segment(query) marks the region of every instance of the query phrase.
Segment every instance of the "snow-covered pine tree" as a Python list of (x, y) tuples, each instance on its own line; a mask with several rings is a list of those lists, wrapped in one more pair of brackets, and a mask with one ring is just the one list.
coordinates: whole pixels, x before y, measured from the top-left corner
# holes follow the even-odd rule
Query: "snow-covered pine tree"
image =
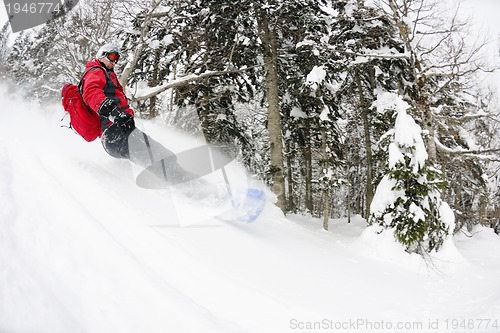
[(345, 154), (352, 169), (360, 171), (350, 174), (353, 193), (354, 212), (368, 218), (370, 205), (374, 192), (373, 185), (382, 177), (380, 167), (383, 163), (384, 157), (374, 143), (381, 135), (387, 131), (394, 119), (374, 112), (370, 106), (376, 98), (374, 91), (377, 87), (389, 90), (397, 90), (401, 95), (414, 96), (414, 87), (407, 83), (413, 81), (407, 55), (404, 51), (404, 45), (390, 16), (380, 9), (361, 1), (352, 1), (343, 9), (338, 7), (337, 23), (332, 32), (331, 40), (333, 49), (343, 57), (343, 66), (336, 72), (335, 77), (339, 87), (337, 101), (340, 108), (340, 112), (347, 121), (346, 127)]
[(18, 84), (23, 86), (30, 99), (46, 102), (50, 99), (59, 102), (61, 89), (65, 82), (78, 82), (85, 69), (85, 64), (94, 56), (96, 51), (102, 44), (113, 41), (116, 34), (112, 26), (112, 17), (113, 8), (108, 0), (104, 2), (100, 1), (95, 2), (85, 1), (80, 2), (76, 8), (67, 14), (35, 29), (22, 31), (16, 39), (7, 59), (6, 64), (10, 77)]
[(454, 215), (448, 205), (442, 200), (440, 192), (444, 185), (440, 180), (441, 176), (437, 170), (428, 163), (428, 156), (422, 136), (422, 129), (406, 111), (411, 108), (398, 94), (386, 92), (379, 92), (377, 100), (373, 105), (380, 112), (397, 112), (395, 128), (386, 134), (390, 137), (390, 143), (388, 147), (389, 158), (387, 172), (377, 187), (371, 206), (370, 224), (377, 224), (393, 232), (395, 237), (404, 247), (408, 251), (423, 254), (438, 250), (448, 236), (454, 232)]
[(10, 24), (7, 20), (3, 26), (0, 32), (0, 75), (3, 75), (4, 69), (4, 63), (7, 57), (8, 53), (8, 43), (10, 36)]
[(446, 192), (447, 200), (457, 213), (457, 224), (461, 226), (475, 224), (481, 220), (480, 212), (486, 210), (489, 193), (485, 179), (494, 177), (495, 169), (488, 168), (489, 161), (499, 160), (497, 147), (492, 141), (484, 145), (479, 144), (479, 136), (493, 128), (494, 118), (498, 116), (498, 111), (490, 111), (480, 102), (485, 99), (487, 89), (479, 92), (484, 80), (479, 79), (479, 74), (494, 70), (485, 61), (486, 34), (479, 34), (473, 41), (468, 38), (473, 28), (470, 22), (462, 19), (459, 2), (452, 4), (437, 0), (376, 0), (375, 2), (392, 17), (394, 23), (399, 29), (400, 38), (405, 42), (405, 52), (409, 55), (410, 67), (413, 72), (413, 86), (417, 89), (416, 96), (411, 100), (412, 105), (418, 112), (418, 121), (427, 132), (426, 145), (430, 160), (440, 166), (444, 177), (452, 181)]

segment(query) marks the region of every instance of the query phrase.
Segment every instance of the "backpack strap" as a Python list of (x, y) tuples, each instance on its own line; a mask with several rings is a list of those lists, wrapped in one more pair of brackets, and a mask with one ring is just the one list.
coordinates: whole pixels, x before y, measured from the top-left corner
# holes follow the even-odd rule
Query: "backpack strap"
[[(118, 87), (113, 81), (110, 77), (110, 76), (107, 70), (102, 66), (96, 65), (86, 70), (82, 77), (78, 86), (79, 91), (82, 96), (83, 96), (83, 84), (84, 78), (87, 74), (89, 72), (93, 70), (94, 69), (99, 68), (104, 71), (106, 78), (106, 85), (104, 88), (104, 92), (107, 97), (111, 97), (108, 95), (112, 94), (111, 90), (114, 92)], [(120, 111), (124, 111), (130, 107), (128, 104), (120, 108)], [(87, 105), (84, 101), (85, 106), (90, 110), (91, 110)]]
[(116, 86), (112, 80), (111, 79), (108, 72), (104, 67), (97, 65), (95, 66), (93, 66), (85, 71), (84, 74), (83, 74), (78, 86), (79, 91), (82, 95), (83, 97), (83, 82), (85, 77), (88, 73), (94, 69), (99, 68), (104, 71), (106, 78), (106, 84), (111, 86), (112, 87), (116, 88)]
[(78, 90), (82, 97), (82, 100), (85, 106), (89, 112), (93, 113), (93, 110), (88, 106), (83, 98), (83, 85), (85, 76), (91, 71), (97, 68), (99, 68), (104, 71), (106, 78), (106, 86), (109, 86), (116, 89), (117, 88), (116, 86), (110, 77), (108, 72), (104, 67), (97, 65), (93, 66), (85, 71), (78, 85)]

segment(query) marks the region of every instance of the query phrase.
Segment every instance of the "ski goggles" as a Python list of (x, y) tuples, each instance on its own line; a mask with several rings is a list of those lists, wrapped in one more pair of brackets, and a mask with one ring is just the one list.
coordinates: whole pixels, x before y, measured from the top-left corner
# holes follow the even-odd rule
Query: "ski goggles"
[(110, 61), (116, 63), (117, 63), (120, 58), (120, 54), (116, 52), (110, 52), (112, 53), (107, 53), (106, 58)]

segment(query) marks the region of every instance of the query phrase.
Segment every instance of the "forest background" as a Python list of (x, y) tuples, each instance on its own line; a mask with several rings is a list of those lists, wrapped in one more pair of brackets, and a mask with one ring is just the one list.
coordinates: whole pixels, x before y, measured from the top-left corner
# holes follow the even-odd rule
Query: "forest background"
[[(9, 24), (4, 23), (0, 40), (0, 76), (31, 100), (41, 103), (59, 100), (61, 87), (67, 82), (78, 82), (86, 64), (102, 44), (112, 42), (120, 46), (123, 55), (117, 71), (138, 117), (152, 119), (161, 124), (180, 128), (194, 136), (203, 136), (212, 144), (231, 150), (236, 147), (238, 158), (251, 174), (267, 183), (276, 195), (276, 204), (286, 213), (302, 213), (324, 218), (324, 228), (328, 229), (328, 218), (348, 217), (359, 214), (370, 222), (397, 228), (397, 211), (389, 223), (370, 209), (378, 185), (385, 176), (399, 179), (409, 198), (414, 194), (417, 202), (438, 191), (440, 200), (448, 203), (455, 215), (455, 230), (480, 224), (490, 226), (500, 233), (500, 115), (496, 80), (489, 79), (498, 67), (498, 36), (479, 32), (467, 12), (467, 3), (426, 0), (305, 0), (269, 1), (245, 0), (237, 3), (222, 1), (141, 1), (81, 0), (77, 7), (65, 15), (42, 26), (11, 36)], [(420, 127), (428, 159), (413, 172), (407, 173), (417, 146), (407, 146), (402, 164), (395, 168), (389, 156), (399, 110), (393, 103), (382, 104), (387, 94), (407, 104), (406, 111)], [(432, 234), (433, 207), (423, 207), (426, 232), (420, 240)], [(414, 176), (426, 179), (425, 186), (415, 187)]]

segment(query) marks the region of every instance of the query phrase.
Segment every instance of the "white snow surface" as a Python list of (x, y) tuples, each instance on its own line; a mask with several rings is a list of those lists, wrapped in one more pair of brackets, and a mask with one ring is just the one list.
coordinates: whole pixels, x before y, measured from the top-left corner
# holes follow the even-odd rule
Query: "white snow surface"
[[(257, 333), (386, 331), (395, 332), (454, 332), (445, 320), (500, 320), (500, 238), (487, 228), (476, 228), (474, 238), (461, 233), (455, 237), (455, 244), (425, 262), (419, 255), (405, 253), (388, 233), (379, 234), (360, 217), (354, 216), (349, 225), (345, 219), (331, 220), (329, 232), (323, 231), (321, 221), (305, 216), (282, 216), (269, 199), (261, 218), (251, 224), (220, 222), (205, 215), (206, 220), (200, 220), (201, 211), (208, 203), (173, 197), (164, 190), (146, 190), (135, 186), (135, 171), (128, 161), (113, 159), (104, 152), (99, 142), (87, 143), (59, 124), (63, 111), (59, 105), (38, 106), (22, 101), (0, 83), (0, 332), (92, 332), (148, 332), (253, 332)], [(144, 130), (174, 150), (185, 149), (181, 145), (193, 141), (183, 134), (145, 122), (137, 121)], [(499, 332), (499, 327), (486, 329), (484, 321), (476, 332)], [(181, 215), (193, 223), (177, 223)]]

